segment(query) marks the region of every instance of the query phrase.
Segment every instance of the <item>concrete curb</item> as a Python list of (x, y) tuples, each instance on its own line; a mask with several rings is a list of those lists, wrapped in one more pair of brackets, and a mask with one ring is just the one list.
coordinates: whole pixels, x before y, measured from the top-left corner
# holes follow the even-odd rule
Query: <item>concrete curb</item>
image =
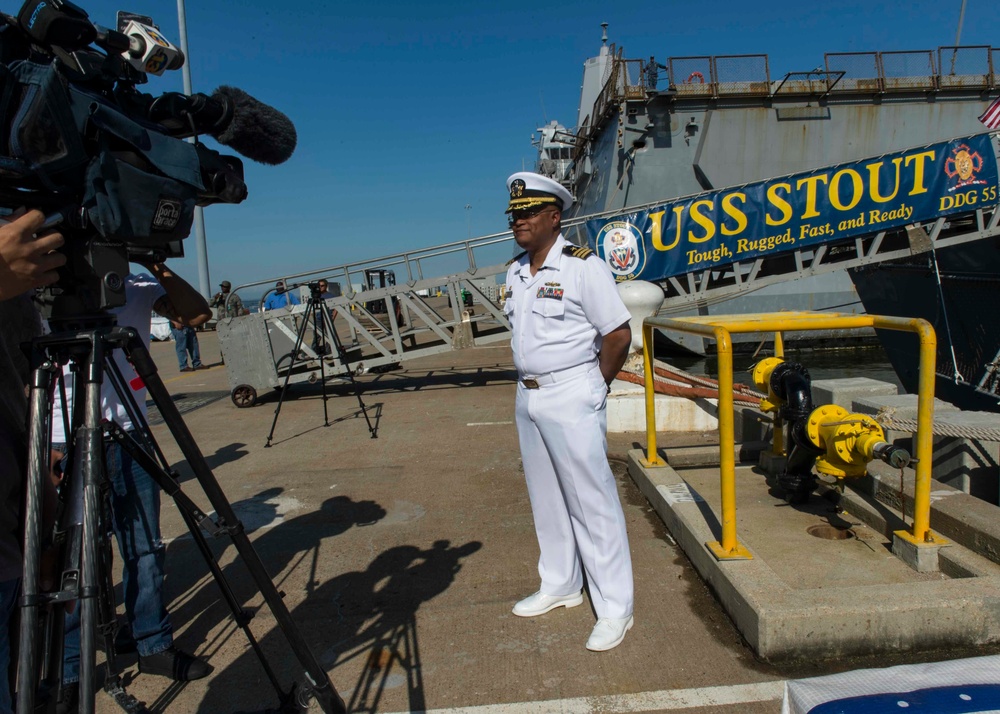
[[(644, 468), (639, 464), (644, 455), (640, 449), (629, 452), (629, 473), (751, 647), (763, 660), (776, 661), (803, 658), (823, 658), (1000, 643), (1000, 570), (958, 545), (947, 549), (949, 564), (941, 569), (944, 580), (846, 587), (791, 588), (755, 551), (755, 543), (740, 541), (755, 556), (752, 560), (720, 562), (705, 548), (705, 542), (720, 539), (712, 524), (717, 522), (718, 504), (705, 502), (672, 467)], [(868, 505), (865, 515), (874, 519), (887, 508)], [(798, 552), (796, 566), (808, 570), (811, 560)], [(781, 518), (775, 518), (774, 537), (780, 538)], [(882, 531), (892, 523), (891, 517), (875, 530)]]

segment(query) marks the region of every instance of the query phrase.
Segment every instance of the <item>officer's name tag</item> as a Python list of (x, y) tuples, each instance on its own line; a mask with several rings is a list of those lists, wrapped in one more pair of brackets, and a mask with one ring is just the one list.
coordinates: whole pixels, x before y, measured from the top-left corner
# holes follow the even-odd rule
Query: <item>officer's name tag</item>
[(546, 286), (538, 287), (536, 298), (548, 298), (558, 300), (562, 300), (564, 292), (563, 288), (558, 288)]

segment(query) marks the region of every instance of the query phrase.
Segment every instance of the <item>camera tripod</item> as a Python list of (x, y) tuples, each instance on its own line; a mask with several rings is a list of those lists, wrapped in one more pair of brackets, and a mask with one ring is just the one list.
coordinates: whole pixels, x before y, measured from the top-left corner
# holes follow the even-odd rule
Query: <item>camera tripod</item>
[[(313, 696), (325, 713), (346, 713), (345, 704), (308, 647), (162, 381), (146, 347), (133, 328), (115, 326), (112, 318), (104, 315), (99, 326), (37, 338), (32, 342), (28, 469), (26, 489), (23, 587), (21, 600), (16, 711), (34, 713), (36, 696), (47, 697), (50, 712), (62, 686), (64, 620), (63, 603), (76, 601), (80, 616), (79, 712), (94, 713), (97, 676), (96, 653), (99, 636), (106, 655), (105, 689), (125, 711), (140, 713), (146, 708), (125, 691), (114, 651), (116, 625), (111, 571), (110, 506), (107, 496), (108, 480), (103, 464), (105, 439), (120, 444), (174, 501), (238, 625), (242, 629), (278, 696), (280, 712), (303, 712)], [(201, 528), (216, 536), (228, 534), (302, 669), (304, 680), (284, 689), (248, 625), (254, 614), (242, 608), (210, 549)], [(72, 403), (63, 407), (67, 441), (67, 464), (59, 498), (66, 499), (54, 531), (64, 553), (62, 576), (54, 593), (41, 591), (43, 480), (49, 478), (53, 388), (62, 385), (62, 365), (70, 361), (76, 374)], [(214, 523), (183, 491), (151, 432), (114, 357), (118, 350), (128, 357), (218, 517)], [(106, 376), (135, 428), (128, 433), (113, 421), (102, 420), (101, 392)]]
[(298, 328), (295, 341), (275, 412), (270, 431), (265, 444), (265, 448), (271, 447), (274, 432), (293, 370), (297, 363), (309, 359), (299, 357), (308, 325), (313, 325), (314, 337), (312, 346), (316, 353), (320, 366), (320, 380), (322, 391), (324, 418), (324, 426), (329, 427), (327, 403), (326, 372), (325, 360), (331, 343), (335, 350), (336, 358), (344, 370), (353, 388), (361, 411), (364, 416), (372, 439), (377, 438), (377, 430), (372, 424), (361, 396), (361, 390), (348, 363), (340, 340), (335, 328), (329, 308), (321, 296), (318, 283), (309, 283), (310, 294), (302, 314), (303, 318)]

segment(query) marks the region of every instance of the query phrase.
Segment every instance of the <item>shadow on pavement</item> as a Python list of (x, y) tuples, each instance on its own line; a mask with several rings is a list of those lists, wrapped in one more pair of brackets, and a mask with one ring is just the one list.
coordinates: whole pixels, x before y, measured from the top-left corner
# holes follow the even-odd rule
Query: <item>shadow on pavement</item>
[[(279, 592), (290, 586), (285, 581), (297, 568), (308, 567), (304, 595), (288, 604), (301, 636), (326, 670), (362, 671), (353, 683), (330, 677), (352, 711), (376, 711), (385, 689), (405, 685), (411, 710), (425, 709), (415, 622), (420, 605), (448, 589), (461, 567), (461, 560), (479, 550), (482, 544), (474, 541), (456, 547), (441, 539), (425, 549), (412, 544), (393, 547), (377, 555), (366, 570), (344, 573), (324, 582), (317, 577), (321, 543), (352, 528), (375, 524), (386, 516), (385, 509), (373, 501), (354, 501), (344, 495), (330, 498), (318, 509), (283, 521), (285, 491), (278, 486), (232, 504), (248, 532), (259, 531), (251, 540), (268, 573), (281, 574), (273, 581)], [(262, 711), (262, 705), (277, 706), (278, 698), (242, 631), (220, 626), (232, 616), (189, 535), (170, 542), (166, 585), (173, 601), (171, 617), (176, 626), (186, 626), (181, 647), (207, 657), (216, 668), (198, 712)], [(222, 569), (240, 604), (259, 615), (249, 624), (283, 687), (303, 678), (302, 669), (269, 611), (261, 603), (257, 587), (239, 558)], [(152, 704), (157, 710), (168, 706), (181, 690), (168, 689)], [(228, 539), (208, 541), (217, 559), (233, 547)], [(242, 653), (223, 669), (219, 659), (229, 660), (234, 646)], [(197, 642), (209, 632), (215, 633), (209, 641)]]

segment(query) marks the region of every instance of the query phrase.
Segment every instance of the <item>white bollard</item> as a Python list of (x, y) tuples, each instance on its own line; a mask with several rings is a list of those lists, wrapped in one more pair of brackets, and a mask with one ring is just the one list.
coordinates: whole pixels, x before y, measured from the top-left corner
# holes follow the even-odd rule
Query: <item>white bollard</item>
[(645, 281), (634, 280), (621, 282), (617, 286), (618, 291), (631, 316), (629, 323), (631, 330), (631, 347), (633, 352), (642, 353), (642, 326), (643, 320), (656, 314), (664, 300), (664, 292), (658, 285)]

